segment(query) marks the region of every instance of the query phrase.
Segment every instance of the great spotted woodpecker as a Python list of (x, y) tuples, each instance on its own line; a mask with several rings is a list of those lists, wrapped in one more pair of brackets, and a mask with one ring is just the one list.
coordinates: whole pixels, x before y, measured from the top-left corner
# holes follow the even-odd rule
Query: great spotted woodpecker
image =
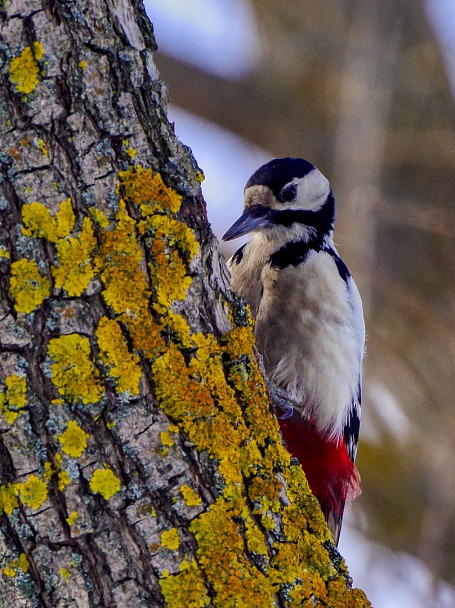
[(360, 419), (362, 360), (365, 334), (362, 305), (358, 290), (346, 266), (341, 259), (332, 240), (335, 212), (335, 200), (328, 180), (308, 161), (297, 158), (278, 158), (259, 168), (245, 185), (245, 211), (222, 238), (227, 241), (252, 232), (252, 239), (237, 251), (228, 262), (233, 292), (246, 298), (255, 319), (255, 334), (257, 346), (262, 356), (268, 380), (288, 397), (287, 414), (278, 417), (284, 440), (290, 452), (301, 463), (313, 493), (318, 499), (334, 539), (338, 543), (345, 503), (359, 495), (359, 475), (355, 465)]

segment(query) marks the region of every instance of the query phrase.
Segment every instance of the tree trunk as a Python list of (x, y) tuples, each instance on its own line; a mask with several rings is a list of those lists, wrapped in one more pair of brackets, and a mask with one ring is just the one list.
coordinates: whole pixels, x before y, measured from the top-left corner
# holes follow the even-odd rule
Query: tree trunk
[(363, 592), (353, 588), (345, 565), (333, 545), (316, 501), (311, 495), (300, 467), (290, 461), (268, 402), (253, 345), (251, 323), (245, 308), (228, 293), (225, 267), (208, 224), (199, 185), (202, 175), (189, 150), (178, 142), (166, 117), (166, 91), (153, 64), (154, 34), (141, 3), (124, 0), (1, 0), (1, 81), (0, 267), (1, 271), (0, 516), (0, 606), (186, 607), (219, 606), (369, 606)]

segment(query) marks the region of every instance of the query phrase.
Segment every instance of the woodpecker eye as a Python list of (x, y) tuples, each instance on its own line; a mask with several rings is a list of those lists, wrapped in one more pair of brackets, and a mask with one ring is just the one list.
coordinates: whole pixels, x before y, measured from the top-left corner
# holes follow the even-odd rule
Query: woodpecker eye
[(279, 199), (282, 202), (290, 202), (294, 200), (296, 196), (297, 192), (297, 188), (296, 184), (292, 184), (292, 185), (286, 187), (280, 192)]

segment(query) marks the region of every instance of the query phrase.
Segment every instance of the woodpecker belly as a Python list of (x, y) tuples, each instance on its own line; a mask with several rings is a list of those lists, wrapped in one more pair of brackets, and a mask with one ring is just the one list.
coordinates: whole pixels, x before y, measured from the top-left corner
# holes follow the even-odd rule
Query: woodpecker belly
[(276, 268), (270, 263), (266, 264), (261, 272), (262, 296), (257, 310), (255, 331), (258, 348), (264, 358), (264, 363), (269, 379), (287, 391), (292, 399), (304, 404), (306, 414), (316, 419), (316, 428), (332, 437), (341, 436), (353, 395), (357, 392), (359, 365), (359, 357), (352, 317), (353, 313), (348, 297), (345, 281), (340, 276), (335, 262), (330, 254), (324, 251), (310, 251), (304, 263), (297, 266), (290, 264), (284, 268)]

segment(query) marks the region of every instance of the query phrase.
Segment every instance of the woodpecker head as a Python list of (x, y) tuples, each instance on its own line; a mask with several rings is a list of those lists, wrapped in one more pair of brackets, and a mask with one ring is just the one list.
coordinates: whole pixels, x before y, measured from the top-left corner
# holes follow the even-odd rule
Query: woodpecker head
[(245, 211), (224, 235), (223, 240), (228, 241), (255, 231), (270, 233), (271, 239), (274, 231), (284, 228), (308, 237), (322, 237), (330, 235), (333, 229), (335, 210), (335, 202), (329, 182), (311, 163), (301, 158), (277, 158), (260, 167), (250, 178), (245, 187)]

